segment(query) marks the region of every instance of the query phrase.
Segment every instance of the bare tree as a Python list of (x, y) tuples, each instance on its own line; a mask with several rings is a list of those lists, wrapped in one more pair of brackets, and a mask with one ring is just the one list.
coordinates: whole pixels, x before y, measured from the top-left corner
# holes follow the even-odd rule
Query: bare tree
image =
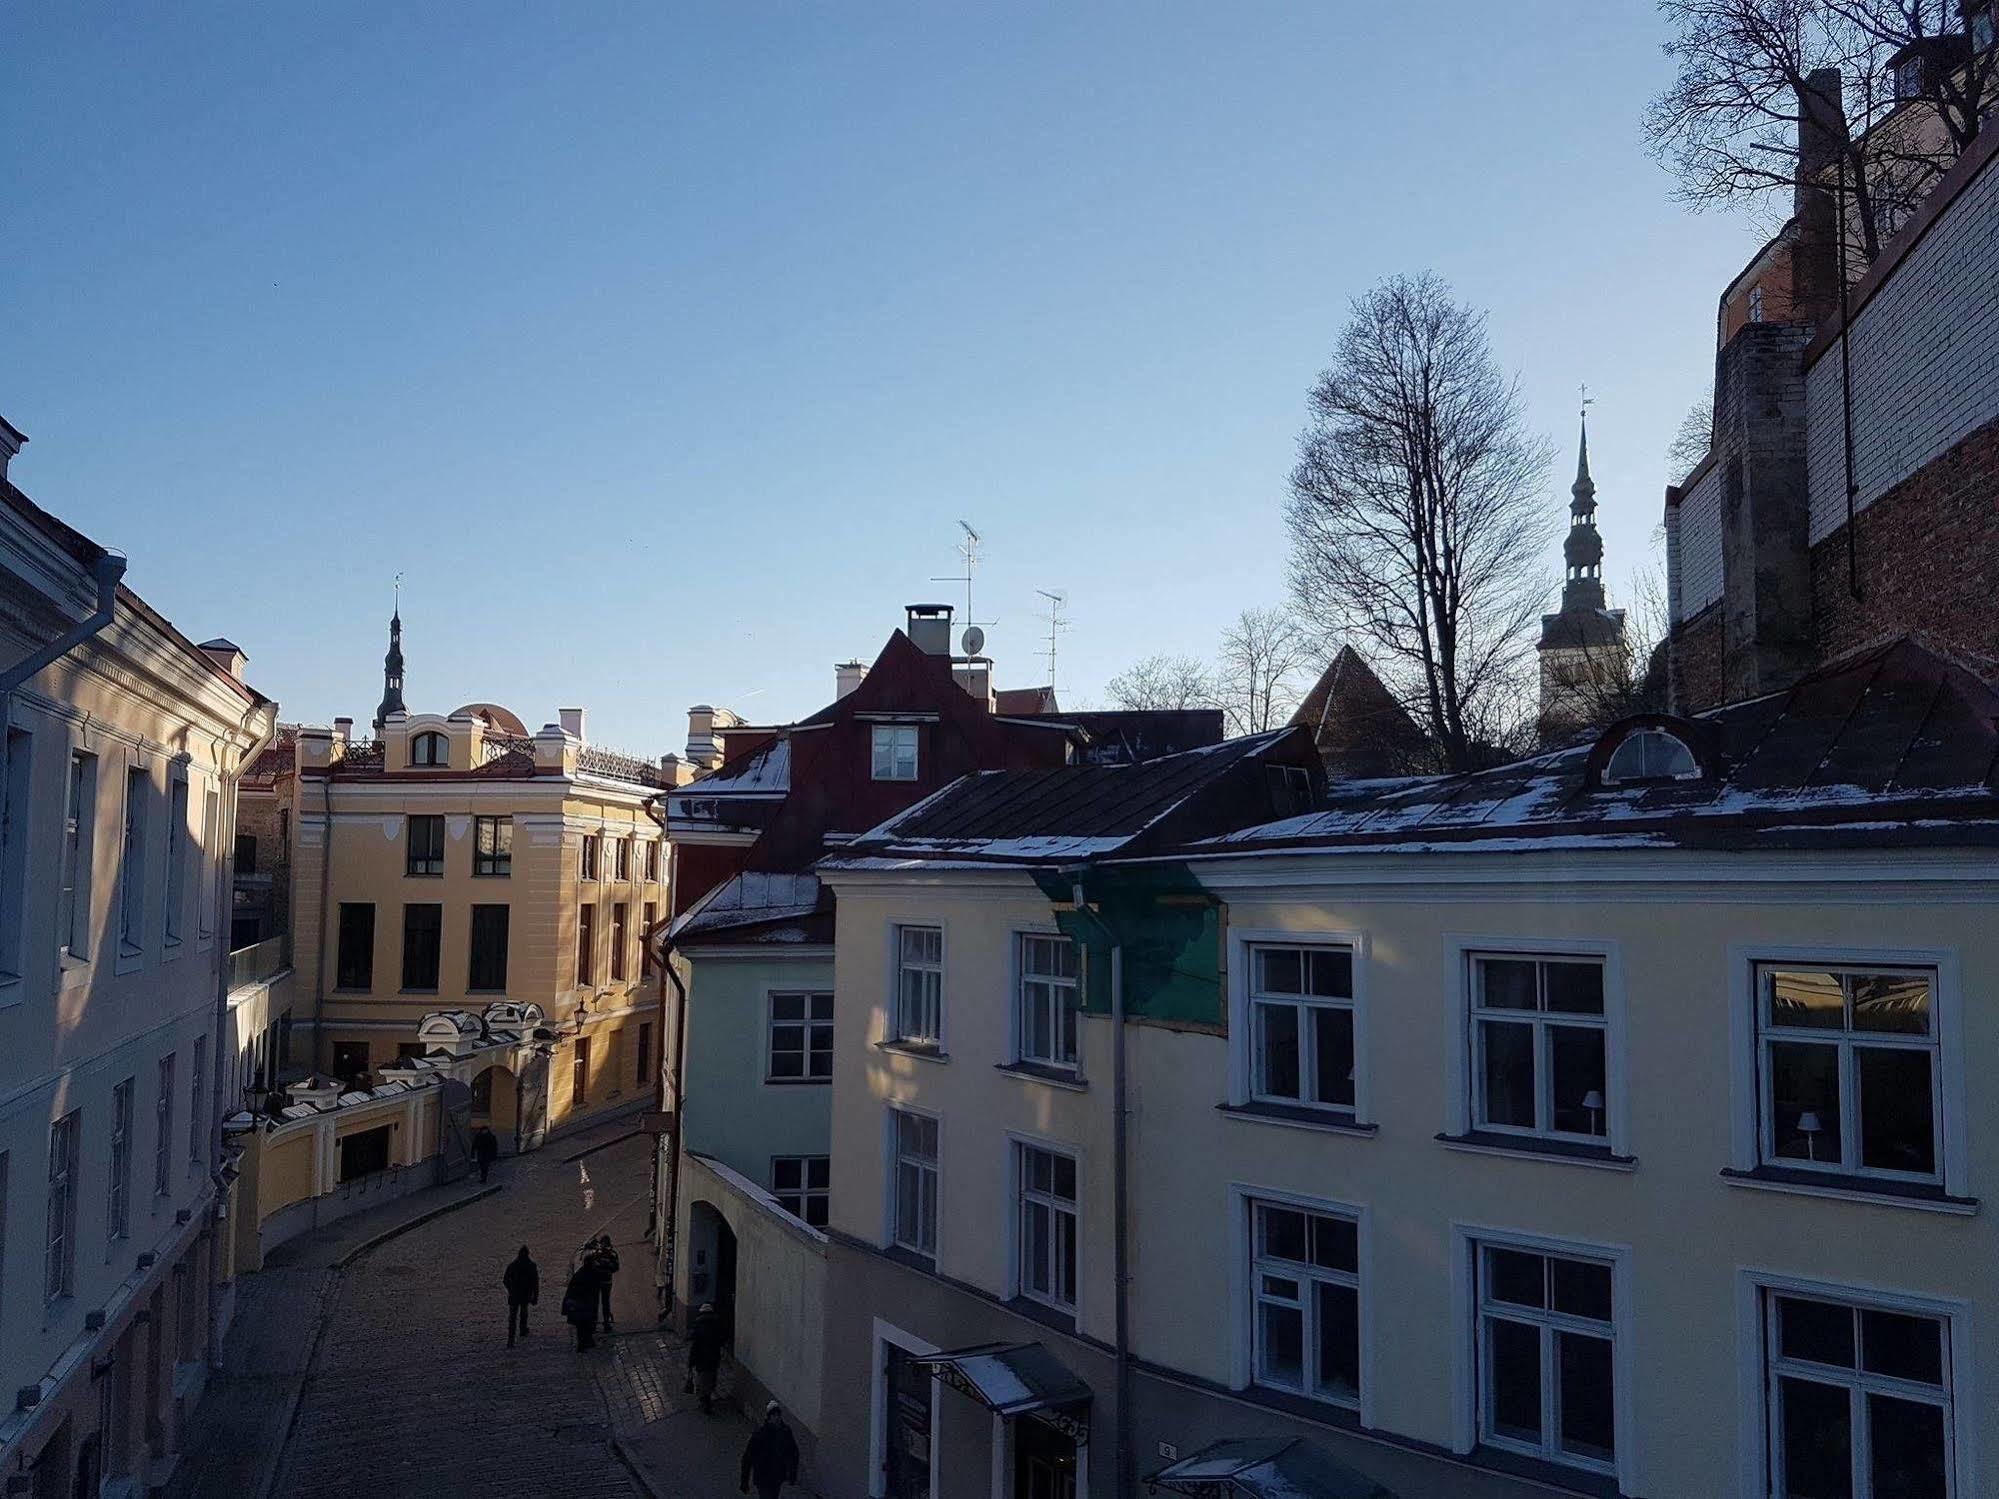
[(1680, 484), (1707, 455), (1712, 445), (1713, 429), (1713, 408), (1711, 395), (1703, 395), (1685, 414), (1665, 454), (1665, 461), (1669, 483)]
[(1207, 667), (1195, 656), (1155, 654), (1140, 661), (1105, 684), (1105, 697), (1115, 710), (1149, 710), (1213, 707), (1214, 692)]
[(1232, 735), (1261, 733), (1287, 722), (1298, 705), (1305, 683), (1302, 679), (1315, 654), (1312, 639), (1289, 611), (1281, 608), (1245, 609), (1222, 636), (1213, 683)]
[(1361, 642), (1389, 687), (1399, 692), (1451, 771), (1473, 768), (1485, 760), (1505, 699), (1518, 698), (1547, 581), (1541, 562), (1556, 509), (1541, 503), (1552, 450), (1525, 427), (1518, 387), (1501, 372), (1489, 348), (1483, 315), (1457, 302), (1445, 282), (1428, 273), (1390, 279), (1355, 301), (1332, 360), (1308, 395), (1308, 419), (1290, 484), (1291, 588), (1301, 612), (1323, 636)]

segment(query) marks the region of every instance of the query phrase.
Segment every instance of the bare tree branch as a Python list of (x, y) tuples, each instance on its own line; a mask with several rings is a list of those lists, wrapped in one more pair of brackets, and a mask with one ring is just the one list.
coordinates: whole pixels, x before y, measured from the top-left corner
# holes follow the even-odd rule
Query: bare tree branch
[(1245, 609), (1222, 636), (1213, 683), (1232, 735), (1260, 733), (1287, 723), (1308, 683), (1303, 679), (1316, 654), (1310, 637), (1289, 611), (1281, 608)]
[(1143, 659), (1105, 684), (1105, 698), (1115, 710), (1150, 710), (1214, 707), (1214, 689), (1206, 666), (1195, 657), (1159, 654)]

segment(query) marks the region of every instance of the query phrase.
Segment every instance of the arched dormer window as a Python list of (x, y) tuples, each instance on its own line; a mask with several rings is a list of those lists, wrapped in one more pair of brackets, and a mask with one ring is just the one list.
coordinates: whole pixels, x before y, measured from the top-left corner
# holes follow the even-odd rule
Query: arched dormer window
[(413, 766), (431, 766), (440, 767), (449, 765), (449, 750), (447, 736), (436, 732), (425, 732), (414, 736), (411, 741), (410, 762)]
[(1698, 779), (1702, 773), (1699, 759), (1685, 741), (1664, 728), (1638, 728), (1626, 735), (1604, 765), (1600, 781), (1607, 786), (1635, 782)]

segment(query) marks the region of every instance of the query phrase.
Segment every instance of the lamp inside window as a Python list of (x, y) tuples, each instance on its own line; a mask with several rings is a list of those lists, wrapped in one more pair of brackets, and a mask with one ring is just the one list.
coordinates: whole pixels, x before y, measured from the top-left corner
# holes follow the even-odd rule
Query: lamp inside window
[(1667, 730), (1656, 728), (1639, 728), (1628, 734), (1611, 755), (1602, 772), (1601, 781), (1605, 786), (1639, 782), (1688, 780), (1699, 779), (1702, 773), (1698, 759), (1686, 742)]

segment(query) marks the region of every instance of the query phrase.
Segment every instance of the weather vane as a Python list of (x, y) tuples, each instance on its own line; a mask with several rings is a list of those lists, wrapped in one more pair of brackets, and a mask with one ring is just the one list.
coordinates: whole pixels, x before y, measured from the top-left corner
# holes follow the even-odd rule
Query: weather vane
[(1593, 398), (1588, 396), (1586, 382), (1579, 385), (1582, 414), (1586, 419), (1587, 407), (1593, 403)]

